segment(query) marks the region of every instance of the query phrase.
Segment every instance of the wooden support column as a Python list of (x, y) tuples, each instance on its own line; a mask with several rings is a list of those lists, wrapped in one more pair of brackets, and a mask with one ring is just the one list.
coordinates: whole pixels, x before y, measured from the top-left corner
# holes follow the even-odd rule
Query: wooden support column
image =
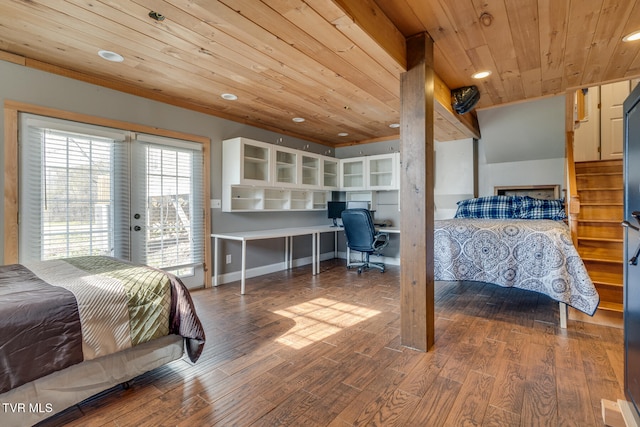
[(433, 41), (426, 32), (407, 38), (407, 71), (401, 75), (401, 130), (400, 141), (402, 160), (401, 179), (401, 341), (402, 345), (427, 352), (434, 342), (434, 260), (433, 256), (434, 214), (434, 96)]

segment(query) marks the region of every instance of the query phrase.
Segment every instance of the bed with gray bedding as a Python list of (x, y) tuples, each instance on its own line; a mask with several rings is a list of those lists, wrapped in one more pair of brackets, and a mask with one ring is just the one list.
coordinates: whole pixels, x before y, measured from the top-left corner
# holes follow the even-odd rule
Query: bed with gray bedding
[(462, 218), (447, 219), (435, 222), (434, 243), (435, 280), (467, 280), (491, 283), (506, 287), (515, 287), (542, 293), (557, 301), (564, 303), (589, 315), (593, 315), (599, 303), (599, 296), (571, 239), (569, 228), (562, 220)]
[[(188, 291), (178, 278), (160, 270), (107, 257), (81, 257), (75, 258), (0, 266), (0, 374), (0, 402), (15, 404), (38, 404), (40, 408), (48, 408), (44, 415), (49, 416), (64, 409), (74, 403), (65, 400), (54, 407), (47, 401), (24, 401), (29, 396), (54, 400), (57, 394), (55, 388), (72, 389), (90, 374), (87, 370), (79, 377), (64, 377), (65, 373), (79, 367), (93, 366), (106, 373), (106, 379), (97, 379), (97, 387), (110, 387), (109, 378), (123, 378), (121, 371), (135, 376), (145, 369), (156, 367), (160, 361), (167, 361), (181, 355), (183, 347), (192, 363), (200, 357), (205, 341), (205, 336)], [(131, 353), (150, 362), (132, 370), (128, 367)], [(46, 391), (37, 385), (46, 378)], [(164, 347), (171, 348), (169, 353), (157, 353)], [(92, 384), (86, 389), (97, 390)], [(75, 396), (89, 397), (82, 393)]]

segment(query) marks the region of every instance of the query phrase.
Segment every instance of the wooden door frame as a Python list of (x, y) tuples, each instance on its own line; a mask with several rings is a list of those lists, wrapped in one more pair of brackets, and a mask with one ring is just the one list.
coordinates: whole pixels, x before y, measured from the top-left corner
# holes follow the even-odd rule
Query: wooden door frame
[(203, 174), (204, 244), (204, 271), (205, 287), (211, 287), (212, 278), (209, 266), (211, 259), (211, 215), (209, 207), (210, 191), (210, 139), (207, 137), (163, 129), (132, 123), (76, 113), (9, 100), (4, 102), (4, 166), (5, 170), (4, 179), (4, 255), (3, 264), (18, 263), (19, 225), (19, 154), (18, 145), (19, 113), (27, 113), (101, 126), (154, 135), (196, 142), (202, 145), (204, 162)]

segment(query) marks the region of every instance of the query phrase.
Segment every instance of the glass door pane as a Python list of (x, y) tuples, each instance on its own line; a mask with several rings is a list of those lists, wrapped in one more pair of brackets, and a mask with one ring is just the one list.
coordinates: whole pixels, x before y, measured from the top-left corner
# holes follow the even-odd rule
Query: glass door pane
[(364, 159), (359, 159), (357, 160), (346, 160), (341, 163), (342, 175), (342, 187), (346, 189), (359, 189), (364, 188), (365, 184), (364, 177), (365, 179), (364, 168), (365, 163)]
[(383, 157), (385, 158), (371, 159), (369, 165), (369, 182), (371, 187), (390, 187), (393, 183), (393, 157)]
[(324, 180), (323, 185), (326, 187), (330, 187), (337, 188), (339, 184), (338, 179), (338, 162), (330, 160), (324, 160), (323, 169), (323, 174)]
[(116, 214), (120, 212), (116, 177), (123, 171), (117, 168), (116, 138), (123, 139), (123, 134), (114, 130), (30, 115), (21, 115), (20, 150), (20, 198), (19, 261), (24, 262), (82, 256), (123, 256), (119, 250)]
[(174, 147), (136, 142), (134, 163), (139, 171), (132, 184), (132, 261), (142, 263), (173, 272), (180, 277), (187, 286), (201, 286), (204, 281), (202, 262), (202, 234), (203, 230), (201, 192), (201, 157), (195, 152)]
[(242, 176), (244, 180), (259, 181), (266, 183), (269, 181), (269, 149), (265, 147), (262, 147), (249, 144), (244, 144), (243, 151), (244, 152), (243, 159), (243, 174)]
[(320, 159), (316, 157), (306, 156), (302, 156), (302, 180), (304, 185), (315, 186), (319, 186)]
[(276, 164), (276, 178), (276, 184), (293, 185), (297, 184), (297, 155), (296, 153), (280, 150), (275, 150)]

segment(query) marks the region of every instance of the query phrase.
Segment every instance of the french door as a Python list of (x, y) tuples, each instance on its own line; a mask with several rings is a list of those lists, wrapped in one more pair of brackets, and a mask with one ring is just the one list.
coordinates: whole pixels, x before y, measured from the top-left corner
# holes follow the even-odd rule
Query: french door
[(203, 262), (204, 226), (202, 180), (203, 162), (201, 144), (29, 115), (21, 115), (20, 171), (20, 231), (19, 244), (20, 262), (88, 255), (107, 255), (164, 269), (178, 275), (189, 288), (204, 284)]
[(137, 134), (132, 144), (132, 170), (130, 206), (131, 210), (131, 258), (138, 262), (170, 270), (179, 276), (188, 287), (202, 286), (204, 282), (203, 257), (204, 222), (201, 185), (203, 162), (200, 144), (183, 141), (179, 141), (148, 135)]

